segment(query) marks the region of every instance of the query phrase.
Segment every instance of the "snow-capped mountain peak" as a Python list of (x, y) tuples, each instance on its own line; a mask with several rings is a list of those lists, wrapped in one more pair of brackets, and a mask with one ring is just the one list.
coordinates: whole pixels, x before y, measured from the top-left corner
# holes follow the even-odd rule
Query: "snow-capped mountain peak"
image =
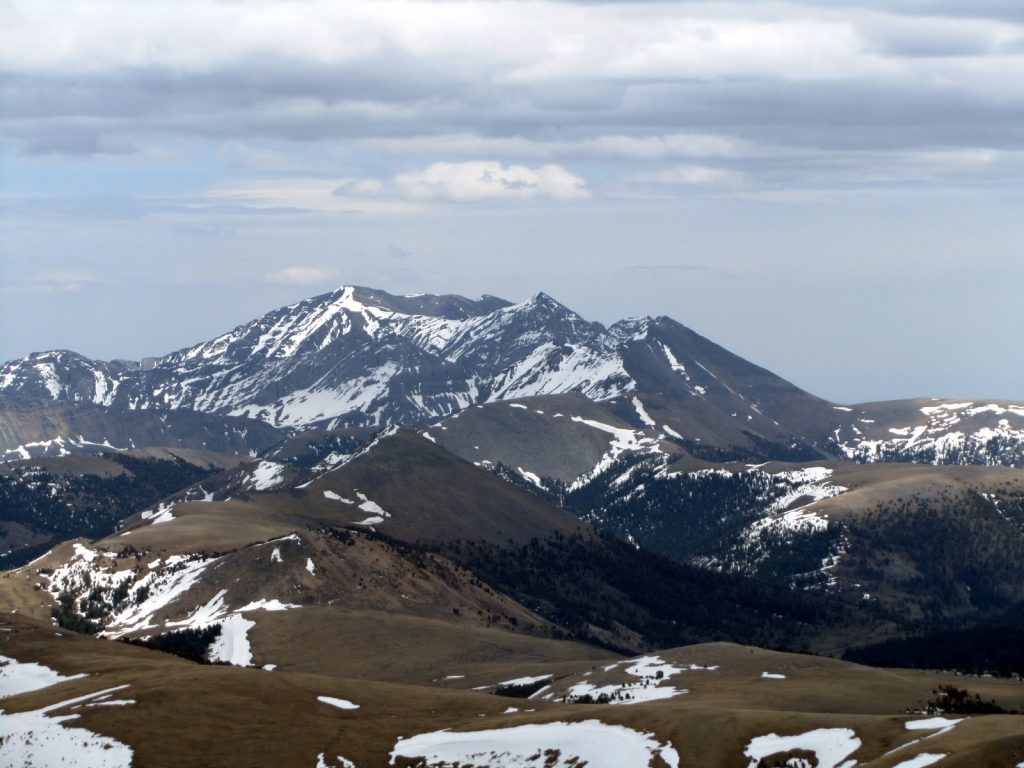
[(976, 456), (963, 446), (985, 443), (985, 462), (999, 462), (1019, 451), (1022, 415), (1016, 411), (970, 417), (979, 426), (958, 442), (945, 434), (958, 430), (952, 417), (919, 424), (921, 413), (879, 418), (820, 400), (667, 317), (633, 317), (607, 327), (589, 321), (541, 291), (516, 304), (491, 296), (470, 299), (453, 295), (396, 295), (363, 286), (347, 286), (271, 311), (213, 339), (143, 363), (94, 361), (69, 351), (43, 352), (0, 366), (0, 393), (124, 410), (187, 410), (232, 417), (246, 417), (284, 428), (425, 425), (477, 404), (547, 395), (577, 393), (593, 401), (616, 401), (623, 417), (644, 426), (661, 428), (699, 452), (714, 444), (728, 455), (742, 451), (806, 458), (829, 453), (867, 460), (917, 446), (896, 432), (928, 429), (928, 439), (941, 441), (942, 456)]
[(449, 414), (476, 402), (577, 390), (595, 398), (611, 397), (634, 386), (616, 354), (617, 339), (541, 292), (516, 305), (489, 295), (476, 300), (455, 296), (420, 295), (398, 296), (358, 285), (345, 287), (274, 310), (213, 339), (158, 359), (145, 369), (92, 361), (69, 353), (46, 353), (38, 360), (13, 361), (0, 369), (0, 391), (29, 391), (36, 396), (62, 400), (80, 400), (129, 409), (187, 409), (258, 418), (278, 426), (302, 426), (318, 423), (355, 426), (422, 422)]

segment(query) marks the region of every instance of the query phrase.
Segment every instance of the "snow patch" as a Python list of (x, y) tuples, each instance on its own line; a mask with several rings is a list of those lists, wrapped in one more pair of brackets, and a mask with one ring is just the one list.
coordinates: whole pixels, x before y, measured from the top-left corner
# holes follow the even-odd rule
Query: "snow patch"
[(71, 765), (92, 768), (130, 768), (133, 755), (131, 747), (112, 738), (94, 733), (82, 727), (65, 727), (63, 723), (79, 719), (79, 714), (51, 716), (51, 712), (94, 701), (129, 686), (122, 685), (62, 701), (37, 710), (18, 713), (3, 713), (0, 717), (0, 742), (3, 746), (2, 764), (6, 766), (32, 766)]
[(323, 496), (328, 499), (350, 505), (354, 505), (355, 501), (341, 496), (333, 491), (329, 490), (323, 491)]
[(283, 603), (279, 600), (275, 598), (270, 600), (262, 599), (248, 603), (237, 610), (237, 612), (245, 612), (259, 610), (264, 610), (270, 612), (276, 612), (300, 608), (302, 606), (295, 604)]
[(551, 674), (534, 676), (525, 676), (504, 681), (497, 683), (497, 687), (527, 686), (546, 681), (550, 681), (554, 676)]
[(670, 348), (662, 342), (660, 345), (665, 356), (672, 370), (682, 375), (686, 381), (690, 380), (689, 376), (684, 365), (679, 362)]
[(923, 768), (934, 764), (946, 757), (948, 753), (929, 753), (921, 753), (910, 759), (895, 764), (892, 768)]
[(517, 472), (526, 480), (541, 490), (547, 490), (538, 476), (534, 473), (524, 469), (521, 467), (517, 467)]
[(455, 764), (486, 765), (492, 768), (519, 768), (530, 765), (532, 756), (551, 750), (558, 753), (554, 760), (543, 763), (546, 768), (567, 768), (585, 763), (588, 768), (647, 768), (656, 756), (660, 756), (669, 768), (679, 768), (679, 756), (672, 744), (659, 742), (654, 734), (637, 731), (621, 725), (609, 725), (595, 719), (578, 722), (556, 722), (468, 732), (437, 731), (399, 740), (389, 756), (392, 766), (399, 757), (426, 759), (428, 765), (448, 765)]
[(639, 418), (644, 425), (652, 427), (656, 426), (656, 422), (650, 416), (642, 403), (638, 397), (634, 396), (632, 398), (632, 403), (636, 411)]
[(370, 514), (370, 516), (361, 521), (354, 522), (354, 524), (363, 525), (375, 525), (383, 522), (385, 518), (390, 517), (390, 513), (387, 512), (375, 502), (371, 500), (363, 493), (356, 491), (356, 495), (359, 500), (358, 508), (363, 511)]
[[(627, 665), (623, 671), (628, 675), (640, 679), (623, 683), (612, 683), (599, 686), (588, 682), (582, 682), (571, 686), (561, 700), (568, 703), (577, 702), (581, 700), (604, 701), (612, 705), (623, 704), (632, 704), (671, 698), (688, 693), (687, 689), (678, 689), (673, 686), (665, 685), (672, 677), (686, 669), (666, 662), (658, 656), (644, 656), (635, 659), (606, 666), (603, 671), (608, 672), (621, 665)], [(717, 669), (690, 665), (688, 669)], [(543, 697), (549, 700), (553, 698), (553, 693)]]
[(336, 763), (332, 766), (327, 762), (326, 753), (320, 753), (317, 757), (317, 762), (315, 768), (356, 768), (355, 763), (340, 755), (335, 756)]
[(33, 662), (20, 662), (16, 659), (0, 655), (0, 699), (49, 687), (56, 684), (86, 677), (85, 673), (67, 676), (62, 675), (49, 667)]
[[(752, 739), (745, 749), (743, 754), (750, 759), (748, 768), (756, 768), (763, 758), (776, 754), (799, 750), (809, 751), (815, 753), (817, 768), (840, 768), (840, 761), (844, 760), (861, 746), (861, 742), (852, 729), (846, 728), (823, 728), (796, 735), (782, 736), (773, 733)], [(855, 761), (841, 763), (843, 768), (853, 767)]]
[(174, 518), (172, 511), (175, 506), (175, 502), (165, 503), (161, 502), (155, 510), (146, 510), (140, 513), (141, 519), (149, 521), (151, 525), (163, 524), (172, 521)]
[(359, 708), (359, 705), (344, 699), (326, 696), (318, 696), (317, 700), (323, 703), (343, 710), (354, 710)]
[(612, 436), (609, 449), (594, 468), (575, 480), (568, 490), (574, 490), (584, 486), (611, 466), (619, 456), (628, 451), (633, 452), (652, 454), (660, 454), (661, 450), (656, 439), (644, 437), (642, 431), (617, 427), (597, 421), (583, 418), (578, 416), (573, 416), (571, 421), (583, 424), (606, 433)]
[(274, 489), (281, 485), (283, 481), (284, 465), (262, 459), (243, 479), (242, 483), (245, 490), (266, 491)]
[(227, 662), (236, 666), (250, 666), (252, 662), (251, 646), (247, 636), (248, 632), (256, 623), (238, 614), (233, 614), (221, 621), (221, 631), (219, 635), (211, 646), (208, 654), (211, 661), (218, 662)]
[(910, 721), (904, 723), (906, 730), (934, 730), (941, 729), (944, 731), (950, 729), (963, 721), (964, 718), (955, 719), (940, 717), (935, 717), (926, 719)]

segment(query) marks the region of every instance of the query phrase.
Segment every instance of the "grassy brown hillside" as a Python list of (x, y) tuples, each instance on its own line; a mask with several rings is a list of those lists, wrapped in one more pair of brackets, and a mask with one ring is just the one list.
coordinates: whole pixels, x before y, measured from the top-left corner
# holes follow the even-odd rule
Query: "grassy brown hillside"
[[(51, 715), (78, 714), (66, 727), (83, 727), (130, 746), (136, 766), (185, 766), (316, 765), (320, 755), (325, 765), (343, 765), (338, 755), (360, 768), (387, 765), (401, 738), (448, 729), (485, 732), (479, 737), (486, 752), (490, 732), (512, 727), (513, 740), (531, 748), (537, 736), (521, 726), (581, 722), (617, 725), (649, 736), (659, 747), (643, 765), (667, 768), (665, 747), (672, 747), (682, 768), (748, 765), (747, 753), (766, 734), (793, 736), (830, 728), (854, 744), (851, 756), (859, 765), (889, 768), (925, 752), (944, 756), (941, 766), (1014, 765), (1024, 759), (1024, 721), (1020, 715), (971, 716), (945, 729), (911, 730), (906, 725), (929, 717), (910, 713), (941, 684), (964, 687), (1009, 709), (1024, 706), (1024, 690), (1018, 682), (867, 668), (818, 658), (771, 653), (735, 645), (715, 644), (670, 650), (640, 664), (666, 669), (669, 679), (647, 681), (654, 689), (669, 686), (688, 691), (671, 697), (632, 705), (559, 703), (557, 695), (587, 679), (598, 685), (643, 684), (644, 678), (622, 672), (639, 661), (614, 658), (583, 660), (556, 665), (522, 662), (513, 676), (509, 667), (469, 669), (463, 678), (456, 667), (432, 684), (386, 683), (343, 676), (198, 665), (158, 652), (67, 634), (18, 616), (0, 618), (0, 656), (86, 676), (0, 700), (6, 714), (32, 711), (117, 686), (127, 686), (110, 695), (125, 705), (56, 708)], [(495, 685), (512, 677), (551, 674), (555, 685), (528, 701), (493, 695)], [(364, 650), (329, 641), (323, 652), (363, 656)], [(322, 696), (345, 700), (358, 708), (340, 709), (317, 699)], [(779, 759), (807, 753), (783, 749)], [(384, 655), (382, 649), (372, 649), (366, 661)], [(949, 713), (947, 723), (961, 718)]]

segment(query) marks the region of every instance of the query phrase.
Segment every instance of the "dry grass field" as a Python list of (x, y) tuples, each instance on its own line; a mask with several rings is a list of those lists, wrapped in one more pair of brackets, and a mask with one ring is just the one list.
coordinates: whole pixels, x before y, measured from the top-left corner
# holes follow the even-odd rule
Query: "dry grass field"
[[(5, 713), (30, 711), (94, 691), (126, 684), (118, 696), (134, 704), (55, 709), (82, 715), (74, 724), (116, 739), (133, 748), (135, 766), (315, 766), (319, 755), (342, 756), (361, 768), (385, 766), (398, 739), (450, 727), (458, 731), (515, 727), (530, 724), (595, 720), (650, 734), (679, 753), (679, 766), (746, 766), (744, 751), (754, 738), (768, 734), (793, 735), (823, 729), (852, 729), (860, 744), (852, 755), (857, 765), (890, 768), (923, 752), (945, 755), (940, 766), (1014, 766), (1024, 760), (1024, 715), (970, 716), (945, 733), (909, 731), (903, 723), (924, 717), (908, 714), (940, 683), (963, 686), (1009, 708), (1024, 708), (1024, 686), (1021, 682), (869, 668), (816, 657), (776, 653), (729, 644), (698, 645), (658, 653), (656, 663), (681, 669), (667, 681), (688, 691), (672, 698), (628, 705), (560, 703), (545, 699), (585, 680), (597, 685), (628, 683), (627, 663), (578, 646), (519, 638), (505, 645), (485, 632), (453, 631), (438, 621), (407, 617), (391, 620), (368, 613), (338, 618), (336, 635), (326, 625), (321, 633), (293, 640), (326, 658), (347, 658), (347, 662), (325, 663), (318, 671), (263, 670), (194, 664), (162, 653), (61, 631), (14, 613), (0, 618), (0, 656), (46, 665), (66, 675), (84, 673), (88, 676), (1, 700)], [(553, 686), (528, 701), (493, 695), (491, 686), (514, 676), (553, 674)], [(321, 695), (357, 703), (358, 709), (342, 710), (319, 701)], [(665, 767), (657, 756), (649, 764)], [(716, 669), (689, 669), (690, 664)]]

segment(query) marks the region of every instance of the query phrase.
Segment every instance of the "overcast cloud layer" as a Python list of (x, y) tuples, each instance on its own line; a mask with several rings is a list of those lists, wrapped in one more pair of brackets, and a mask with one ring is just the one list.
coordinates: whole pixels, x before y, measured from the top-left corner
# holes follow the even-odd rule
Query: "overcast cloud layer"
[(608, 322), (632, 314), (666, 314), (824, 397), (849, 401), (923, 395), (1024, 398), (1024, 193), (1024, 4), (1007, 0), (769, 3), (301, 2), (0, 0), (0, 290), (0, 359), (58, 346), (105, 358), (153, 356), (204, 339), (269, 308), (347, 282), (398, 292), (493, 293), (516, 301), (542, 289), (592, 319)]

